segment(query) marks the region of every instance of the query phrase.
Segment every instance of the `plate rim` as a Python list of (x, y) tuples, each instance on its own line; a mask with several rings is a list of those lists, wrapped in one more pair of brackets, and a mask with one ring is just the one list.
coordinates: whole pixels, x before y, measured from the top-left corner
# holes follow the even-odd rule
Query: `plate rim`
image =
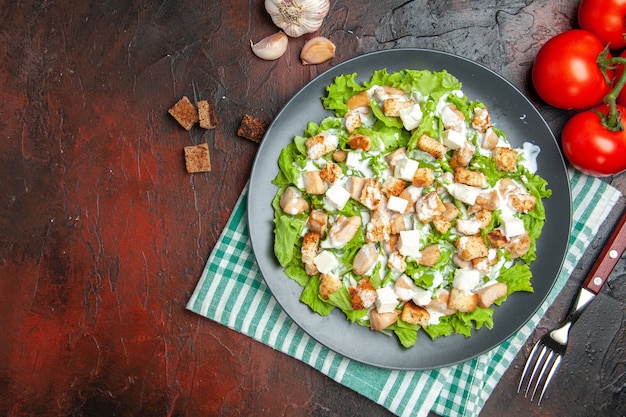
[[(249, 193), (246, 205), (251, 245), (260, 272), (268, 288), (280, 307), (298, 327), (323, 346), (349, 359), (373, 366), (386, 369), (415, 371), (436, 369), (457, 364), (475, 358), (498, 346), (520, 330), (536, 313), (543, 304), (553, 288), (562, 269), (566, 258), (572, 223), (572, 202), (570, 181), (565, 161), (551, 129), (539, 111), (533, 104), (518, 88), (505, 78), (481, 63), (449, 52), (423, 48), (393, 48), (366, 53), (346, 60), (324, 71), (308, 82), (290, 98), (270, 124), (255, 157), (248, 184)], [(491, 77), (495, 77), (506, 84), (524, 104), (530, 108), (541, 123), (541, 127), (558, 150), (558, 164), (560, 179), (565, 181), (567, 198), (567, 223), (562, 255), (549, 286), (529, 315), (516, 326), (510, 329), (505, 337), (500, 337), (498, 341), (487, 348), (477, 350), (464, 358), (430, 365), (415, 365), (401, 366), (370, 360), (364, 360), (356, 355), (348, 353), (334, 345), (330, 346), (314, 331), (302, 324), (302, 319), (284, 306), (281, 295), (273, 280), (267, 278), (263, 268), (264, 262), (258, 258), (265, 256), (254, 232), (255, 215), (257, 208), (252, 197), (256, 191), (253, 186), (258, 178), (257, 172), (261, 164), (275, 164), (274, 172), (278, 173), (277, 157), (273, 160), (263, 161), (265, 149), (271, 146), (272, 130), (281, 123), (284, 116), (297, 100), (323, 79), (330, 78), (324, 87), (331, 83), (337, 75), (349, 72), (341, 70), (360, 61), (388, 55), (402, 54), (431, 55), (459, 61), (479, 69)], [(298, 132), (292, 132), (291, 139), (306, 129), (304, 124)], [(365, 327), (352, 324), (351, 326), (368, 331)], [(321, 97), (317, 97), (317, 104), (322, 108)], [(282, 279), (293, 281), (282, 272)], [(309, 309), (308, 312), (312, 317), (319, 316)], [(432, 340), (421, 331), (420, 337)], [(458, 77), (452, 69), (447, 71), (452, 75)], [(368, 80), (372, 73), (368, 72), (364, 74)], [(273, 236), (270, 240), (273, 257)], [(390, 65), (380, 65), (379, 69), (386, 68)], [(489, 329), (482, 329), (477, 332), (489, 332)], [(273, 225), (273, 208), (270, 221)], [(453, 335), (445, 338), (453, 338), (461, 335)], [(357, 72), (357, 78), (363, 74)], [(405, 351), (418, 348), (415, 346)], [(536, 275), (533, 271), (533, 281)], [(274, 256), (274, 263), (278, 263)], [(327, 320), (333, 319), (326, 316)], [(325, 111), (331, 116), (331, 112)], [(465, 82), (463, 88), (465, 92)]]

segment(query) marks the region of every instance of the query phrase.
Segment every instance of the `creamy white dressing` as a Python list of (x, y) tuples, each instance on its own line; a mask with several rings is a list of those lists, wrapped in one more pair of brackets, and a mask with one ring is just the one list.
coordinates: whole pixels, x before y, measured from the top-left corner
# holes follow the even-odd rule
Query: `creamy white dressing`
[(518, 149), (518, 152), (521, 152), (523, 157), (521, 164), (527, 168), (530, 173), (536, 173), (537, 169), (537, 159), (539, 154), (541, 150), (539, 146), (533, 144), (528, 142), (524, 142), (521, 150)]

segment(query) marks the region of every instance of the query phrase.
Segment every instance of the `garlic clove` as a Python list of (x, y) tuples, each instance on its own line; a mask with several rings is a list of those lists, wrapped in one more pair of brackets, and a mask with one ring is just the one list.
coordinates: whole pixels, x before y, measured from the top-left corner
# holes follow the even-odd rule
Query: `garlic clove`
[(310, 65), (319, 64), (327, 61), (335, 56), (335, 45), (329, 39), (319, 36), (321, 37), (314, 37), (305, 43), (301, 51), (300, 57), (303, 65)]
[(263, 39), (255, 44), (251, 41), (251, 48), (254, 54), (258, 57), (265, 60), (274, 60), (279, 58), (286, 52), (288, 44), (288, 37), (284, 32), (280, 31)]
[(289, 37), (298, 37), (304, 34), (313, 32), (320, 28), (330, 9), (330, 0), (265, 0), (265, 8), (275, 25), (283, 30)]

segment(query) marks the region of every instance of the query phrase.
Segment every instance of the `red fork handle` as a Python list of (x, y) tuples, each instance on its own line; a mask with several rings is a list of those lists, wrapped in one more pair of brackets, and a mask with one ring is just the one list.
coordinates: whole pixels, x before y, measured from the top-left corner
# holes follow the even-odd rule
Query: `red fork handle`
[(583, 288), (587, 289), (597, 295), (600, 291), (623, 254), (626, 249), (626, 212), (625, 210), (616, 227), (613, 231), (610, 237), (583, 284)]

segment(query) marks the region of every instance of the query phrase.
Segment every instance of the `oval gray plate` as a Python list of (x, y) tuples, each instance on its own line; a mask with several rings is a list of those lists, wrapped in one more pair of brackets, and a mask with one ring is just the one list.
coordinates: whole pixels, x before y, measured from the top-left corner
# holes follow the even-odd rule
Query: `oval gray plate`
[[(252, 169), (247, 206), (250, 236), (256, 260), (267, 284), (275, 298), (289, 316), (306, 332), (324, 346), (351, 359), (379, 367), (402, 370), (426, 370), (452, 365), (475, 357), (499, 345), (523, 326), (535, 313), (549, 293), (560, 271), (568, 244), (571, 219), (571, 197), (565, 164), (554, 137), (546, 123), (531, 103), (510, 83), (484, 66), (458, 56), (431, 50), (415, 49), (394, 49), (375, 52), (357, 57), (333, 67), (310, 82), (291, 99), (269, 127), (259, 149)], [(323, 108), (321, 98), (325, 96), (327, 87), (338, 75), (356, 73), (358, 82), (369, 80), (374, 71), (385, 68), (390, 72), (408, 69), (439, 71), (446, 70), (462, 82), (464, 92), (470, 100), (480, 100), (491, 110), (493, 124), (505, 132), (513, 147), (521, 147), (524, 141), (534, 143), (542, 149), (538, 159), (538, 173), (547, 180), (553, 194), (545, 203), (547, 221), (537, 245), (537, 260), (532, 264), (534, 293), (514, 293), (499, 307), (495, 308), (493, 330), (484, 328), (474, 332), (470, 338), (457, 335), (432, 340), (423, 332), (419, 332), (417, 344), (409, 349), (403, 348), (394, 336), (390, 337), (347, 321), (342, 312), (336, 309), (327, 317), (318, 316), (299, 300), (302, 288), (284, 274), (273, 253), (273, 212), (271, 204), (277, 190), (271, 183), (278, 171), (277, 159), (282, 148), (292, 141), (294, 135), (302, 135), (308, 121), (318, 122), (332, 114)]]

